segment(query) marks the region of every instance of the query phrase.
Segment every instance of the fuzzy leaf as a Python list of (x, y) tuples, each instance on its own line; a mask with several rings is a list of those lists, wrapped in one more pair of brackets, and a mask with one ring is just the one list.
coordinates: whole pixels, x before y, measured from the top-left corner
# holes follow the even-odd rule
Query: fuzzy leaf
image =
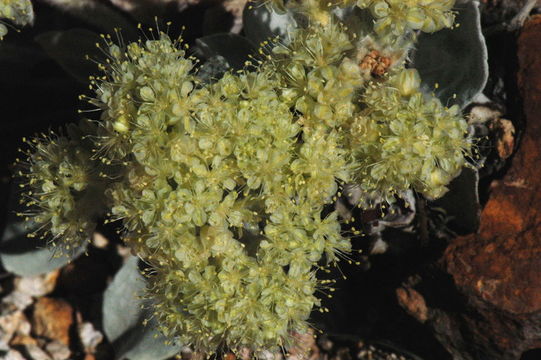
[[(432, 34), (420, 34), (417, 49), (413, 56), (413, 67), (418, 69), (422, 79), (424, 90), (430, 93), (434, 92), (443, 103), (449, 105), (457, 104), (462, 107), (467, 106), (485, 87), (488, 77), (487, 48), (481, 29), (479, 6), (478, 1), (469, 1), (456, 6), (457, 13), (456, 22), (460, 27), (453, 29), (445, 29)], [(436, 83), (440, 85), (438, 89), (433, 90)]]
[(224, 57), (218, 55), (210, 58), (199, 68), (198, 75), (202, 82), (207, 83), (211, 83), (216, 80), (222, 77), (227, 70), (231, 69), (228, 63)]
[(222, 56), (230, 67), (236, 70), (243, 69), (245, 66), (246, 61), (250, 60), (249, 55), (253, 55), (257, 49), (255, 47), (250, 41), (243, 37), (233, 34), (216, 34), (197, 39), (196, 42), (198, 50), (200, 51), (205, 58), (210, 59), (217, 56)]
[(286, 36), (288, 32), (296, 28), (296, 22), (292, 13), (288, 12), (281, 14), (268, 8), (263, 1), (255, 1), (248, 4), (245, 7), (243, 14), (243, 27), (246, 37), (258, 46), (265, 41), (276, 37), (277, 36), (286, 41)]
[(56, 254), (54, 248), (47, 246), (47, 239), (41, 239), (38, 237), (30, 238), (26, 235), (36, 230), (40, 226), (32, 221), (21, 221), (21, 218), (17, 217), (16, 213), (22, 211), (21, 206), (18, 201), (20, 193), (17, 189), (18, 182), (13, 181), (11, 185), (9, 200), (7, 206), (7, 211), (4, 222), (5, 226), (3, 230), (0, 242), (0, 262), (5, 269), (10, 272), (20, 276), (35, 276), (53, 271), (64, 266), (82, 254), (86, 249), (86, 243), (72, 252), (71, 256)]
[(101, 60), (104, 56), (96, 46), (97, 43), (101, 43), (99, 35), (86, 29), (71, 29), (66, 31), (52, 31), (39, 35), (35, 39), (47, 54), (59, 64), (64, 70), (83, 84), (87, 84), (89, 76), (97, 73), (97, 67), (91, 60), (87, 59), (87, 55), (94, 60)]
[(36, 224), (29, 222), (16, 222), (12, 221), (7, 223), (0, 242), (0, 261), (5, 269), (10, 272), (20, 276), (34, 276), (50, 272), (64, 266), (82, 254), (86, 250), (86, 245), (81, 247), (73, 252), (71, 256), (56, 254), (54, 248), (48, 247), (45, 241), (38, 238), (28, 238), (27, 234), (37, 228)]
[(73, 16), (84, 23), (92, 27), (97, 31), (103, 32), (107, 34), (113, 34), (116, 29), (120, 29), (125, 40), (136, 41), (138, 37), (138, 32), (133, 24), (121, 13), (115, 10), (114, 7), (108, 5), (103, 2), (94, 0), (44, 0), (47, 2)]
[(165, 339), (156, 329), (156, 324), (154, 320), (150, 320), (147, 325), (143, 325), (143, 320), (151, 318), (151, 303), (147, 300), (141, 299), (146, 287), (146, 283), (138, 268), (138, 257), (130, 257), (118, 272), (113, 280), (104, 293), (103, 304), (103, 324), (104, 330), (116, 353), (115, 359), (146, 360), (157, 360), (169, 358), (180, 351), (180, 347), (165, 345)]
[(349, 33), (356, 36), (358, 38), (362, 38), (367, 35), (373, 32), (373, 25), (374, 19), (370, 13), (370, 11), (366, 9), (361, 9), (356, 6), (350, 6), (342, 8), (339, 7), (333, 10), (333, 14), (342, 22), (346, 25)]

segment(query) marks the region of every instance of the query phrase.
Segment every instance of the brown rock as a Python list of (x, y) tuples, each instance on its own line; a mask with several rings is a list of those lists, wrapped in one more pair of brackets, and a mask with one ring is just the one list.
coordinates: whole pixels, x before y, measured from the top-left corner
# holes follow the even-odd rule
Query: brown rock
[(73, 316), (73, 310), (70, 304), (63, 300), (54, 298), (42, 297), (35, 303), (32, 322), (33, 322), (33, 330), (36, 335), (53, 340), (57, 340), (63, 344), (69, 345), (69, 331), (74, 321)]
[(424, 323), (428, 318), (428, 309), (425, 300), (421, 294), (412, 288), (408, 287), (401, 287), (396, 290), (397, 299), (400, 305), (407, 313), (415, 318), (420, 322)]
[(508, 120), (500, 118), (496, 118), (490, 125), (491, 130), (495, 133), (496, 137), (496, 147), (499, 157), (504, 160), (508, 158), (512, 155), (514, 149), (515, 143), (515, 128), (512, 122)]
[(447, 250), (445, 256), (447, 267), (459, 287), (472, 292), (478, 297), (500, 309), (513, 314), (527, 314), (541, 311), (541, 227), (541, 172), (539, 167), (541, 163), (541, 58), (538, 54), (541, 50), (541, 16), (535, 16), (526, 25), (519, 39), (519, 59), (521, 67), (519, 75), (519, 83), (523, 92), (527, 124), (521, 145), (506, 176), (500, 181), (493, 184), (491, 196), (482, 213), (480, 233), (457, 239)]
[[(455, 239), (446, 250), (441, 263), (446, 274), (430, 286), (430, 299), (427, 323), (432, 327), (437, 337), (455, 359), (480, 360), (518, 360), (524, 352), (541, 347), (541, 136), (541, 15), (536, 15), (526, 24), (518, 40), (519, 66), (518, 82), (523, 95), (526, 124), (520, 145), (504, 178), (493, 183), (491, 195), (481, 215), (481, 225), (478, 233)], [(424, 290), (417, 294), (398, 289), (398, 294), (404, 307), (417, 316), (418, 304), (425, 302), (421, 294), (428, 295)], [(508, 154), (510, 148), (502, 150)], [(427, 289), (426, 284), (418, 288)]]

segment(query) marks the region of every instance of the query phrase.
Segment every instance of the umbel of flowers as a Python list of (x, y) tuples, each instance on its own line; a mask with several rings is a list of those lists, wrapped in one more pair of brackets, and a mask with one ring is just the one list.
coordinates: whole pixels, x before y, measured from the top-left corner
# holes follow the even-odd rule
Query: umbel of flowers
[[(100, 67), (105, 75), (91, 79), (96, 95), (89, 101), (103, 110), (98, 125), (84, 124), (62, 136), (50, 136), (33, 139), (22, 176), (27, 178), (27, 214), (40, 226), (39, 236), (52, 235), (55, 244), (66, 252), (85, 242), (100, 217), (122, 221), (124, 242), (150, 265), (148, 295), (155, 301), (155, 313), (163, 333), (201, 351), (212, 352), (219, 348), (263, 350), (290, 344), (293, 332), (307, 332), (311, 310), (325, 311), (315, 293), (332, 291), (328, 282), (317, 281), (317, 270), (336, 262), (351, 249), (348, 237), (342, 233), (338, 214), (329, 210), (343, 184), (357, 184), (364, 194), (360, 206), (369, 206), (374, 200), (391, 202), (411, 188), (431, 199), (443, 195), (450, 180), (458, 174), (471, 147), (465, 137), (466, 125), (457, 108), (446, 108), (434, 96), (421, 92), (418, 71), (405, 68), (404, 60), (415, 39), (415, 30), (432, 31), (453, 25), (452, 1), (307, 1), (273, 2), (272, 6), (305, 17), (307, 25), (292, 32), (284, 43), (272, 45), (265, 59), (252, 70), (227, 73), (214, 83), (204, 83), (198, 78), (196, 61), (186, 55), (183, 44), (162, 33), (154, 39), (132, 43), (122, 48), (107, 41), (108, 62)], [(369, 9), (375, 19), (372, 32), (357, 34), (342, 24), (333, 9), (350, 5)]]

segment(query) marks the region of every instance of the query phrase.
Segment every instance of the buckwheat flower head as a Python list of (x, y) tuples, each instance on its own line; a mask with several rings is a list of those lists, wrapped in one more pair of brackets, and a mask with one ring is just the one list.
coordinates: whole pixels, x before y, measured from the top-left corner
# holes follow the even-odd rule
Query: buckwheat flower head
[(460, 171), (465, 164), (465, 158), (470, 152), (471, 145), (467, 137), (467, 123), (462, 117), (458, 106), (444, 107), (438, 99), (431, 95), (423, 94), (419, 89), (420, 80), (415, 69), (405, 69), (394, 72), (387, 81), (373, 83), (368, 86), (362, 98), (367, 108), (359, 113), (350, 126), (352, 150), (359, 162), (363, 164), (361, 173), (358, 179), (361, 189), (374, 198), (392, 202), (395, 195), (412, 188), (430, 198), (440, 198), (447, 190), (446, 186)]
[[(125, 50), (109, 43), (110, 63), (103, 66), (107, 77), (95, 79), (96, 98), (91, 101), (103, 109), (97, 156), (106, 164), (121, 168), (119, 179), (107, 191), (111, 208), (111, 219), (122, 219), (125, 229), (123, 236), (126, 243), (153, 267), (148, 294), (156, 300), (156, 312), (162, 332), (171, 337), (179, 337), (199, 350), (211, 352), (222, 346), (237, 350), (247, 346), (253, 350), (287, 345), (291, 340), (291, 331), (307, 331), (308, 318), (313, 308), (320, 305), (314, 291), (320, 285), (315, 276), (318, 261), (324, 256), (327, 262), (336, 262), (340, 254), (349, 251), (349, 240), (343, 237), (336, 214), (323, 215), (323, 208), (330, 203), (337, 190), (337, 179), (347, 180), (349, 174), (345, 151), (339, 146), (340, 132), (329, 126), (306, 127), (291, 110), (291, 103), (283, 95), (283, 80), (274, 67), (265, 65), (252, 72), (227, 73), (214, 84), (200, 84), (192, 60), (186, 58), (180, 44), (163, 34), (157, 39), (128, 45)], [(333, 63), (341, 64), (343, 55), (331, 55)], [(327, 39), (325, 52), (333, 52)], [(347, 70), (336, 66), (336, 74)], [(326, 73), (328, 82), (332, 81), (332, 73)], [(348, 82), (346, 75), (339, 75), (343, 82)]]
[(273, 50), (274, 56), (273, 61), (274, 65), (281, 74), (285, 82), (284, 99), (290, 102), (297, 110), (303, 114), (303, 120), (306, 130), (320, 123), (331, 128), (339, 126), (354, 112), (354, 106), (352, 102), (355, 92), (363, 83), (358, 66), (352, 59), (354, 46), (352, 41), (346, 31), (340, 23), (332, 22), (324, 26), (314, 26), (307, 29), (298, 29), (291, 36), (291, 42), (287, 45), (278, 45)]
[(357, 0), (357, 6), (364, 9), (369, 9), (375, 20), (374, 28), (375, 32), (381, 36), (382, 40), (389, 42), (394, 42), (408, 34), (411, 31), (418, 30), (429, 33), (432, 33), (442, 29), (451, 27), (454, 21), (454, 14), (452, 9), (456, 0)]
[[(187, 193), (184, 201), (176, 201), (174, 196), (169, 196), (154, 234), (162, 249), (157, 252), (156, 278), (151, 277), (152, 292), (159, 301), (156, 310), (163, 332), (171, 336), (177, 334), (197, 348), (211, 351), (222, 345), (237, 350), (245, 346), (254, 350), (289, 345), (292, 331), (307, 331), (309, 314), (320, 301), (313, 295), (318, 284), (313, 268), (326, 251), (329, 261), (336, 259), (335, 252), (349, 250), (349, 242), (340, 235), (340, 227), (334, 215), (321, 219), (323, 207), (333, 193), (335, 177), (321, 184), (315, 159), (322, 161), (326, 154), (311, 152), (311, 145), (297, 145), (301, 128), (294, 120), (288, 105), (281, 100), (277, 89), (279, 84), (270, 71), (261, 70), (257, 73), (249, 73), (238, 76), (229, 74), (209, 88), (200, 89), (192, 95), (199, 100), (193, 114), (196, 122), (183, 142), (189, 138), (198, 139), (193, 146), (175, 146), (173, 158), (186, 173), (178, 174), (179, 187), (174, 192)], [(297, 151), (303, 154), (309, 168), (294, 165)], [(326, 195), (314, 195), (312, 184), (321, 186)], [(158, 255), (167, 248), (167, 242), (171, 242), (171, 254)], [(213, 199), (201, 198), (207, 194), (218, 194)]]
[(92, 158), (92, 144), (84, 137), (93, 130), (89, 123), (83, 123), (78, 126), (70, 125), (67, 130), (67, 135), (63, 136), (52, 134), (26, 140), (29, 148), (23, 152), (28, 159), (16, 161), (20, 167), (19, 175), (25, 182), (21, 185), (24, 189), (23, 202), (29, 209), (19, 215), (33, 220), (40, 228), (29, 236), (41, 236), (54, 244), (61, 254), (73, 252), (86, 241), (88, 241), (99, 217), (105, 213), (103, 193), (104, 183), (96, 163)]

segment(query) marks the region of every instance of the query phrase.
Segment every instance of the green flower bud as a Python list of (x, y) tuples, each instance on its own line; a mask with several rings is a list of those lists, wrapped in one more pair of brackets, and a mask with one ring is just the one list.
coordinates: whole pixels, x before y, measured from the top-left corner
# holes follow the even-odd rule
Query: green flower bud
[(389, 6), (386, 1), (376, 1), (374, 2), (373, 2), (370, 8), (371, 11), (373, 15), (377, 18), (382, 18), (388, 16), (390, 11)]
[(425, 21), (427, 17), (424, 10), (422, 8), (416, 7), (414, 8), (410, 8), (408, 11), (406, 19), (408, 25), (411, 29), (416, 30), (423, 29), (423, 31), (427, 31), (422, 27), (425, 25)]
[(397, 88), (399, 89), (401, 96), (408, 97), (419, 91), (420, 86), (421, 82), (420, 75), (416, 69), (403, 69), (399, 74), (397, 80)]

